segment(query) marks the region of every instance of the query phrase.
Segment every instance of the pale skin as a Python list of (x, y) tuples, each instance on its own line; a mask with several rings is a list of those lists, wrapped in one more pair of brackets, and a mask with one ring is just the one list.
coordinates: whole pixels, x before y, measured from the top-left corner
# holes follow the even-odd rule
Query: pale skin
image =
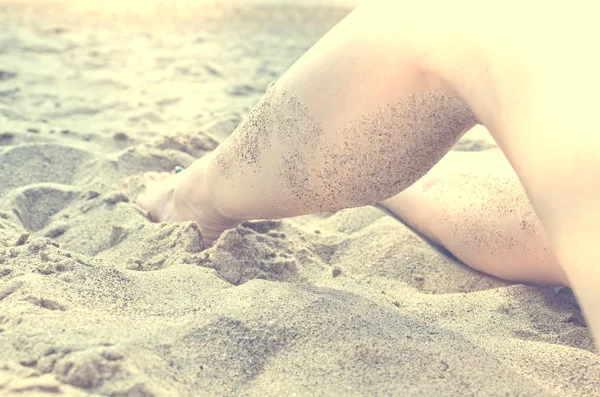
[[(286, 95), (295, 97), (320, 131), (319, 144), (299, 144), (308, 128), (299, 128), (292, 139), (277, 130), (267, 141), (243, 123), (218, 149), (179, 174), (147, 174), (147, 190), (137, 201), (158, 221), (195, 220), (203, 230), (206, 244), (212, 244), (224, 230), (234, 227), (243, 219), (283, 218), (349, 207), (379, 202), (434, 241), (442, 245), (469, 266), (507, 280), (571, 286), (579, 300), (597, 345), (600, 340), (600, 251), (597, 246), (600, 235), (600, 184), (595, 182), (600, 171), (600, 140), (594, 116), (598, 102), (593, 93), (600, 92), (599, 61), (588, 48), (595, 48), (592, 38), (600, 36), (594, 22), (581, 20), (595, 13), (580, 11), (593, 4), (582, 2), (572, 12), (547, 8), (543, 19), (534, 7), (511, 1), (493, 6), (468, 0), (449, 3), (435, 0), (422, 2), (374, 2), (356, 9), (301, 58), (275, 85), (269, 106), (258, 107), (251, 113), (256, 129), (282, 111), (277, 106)], [(471, 121), (458, 106), (446, 123), (436, 124), (430, 117), (406, 116), (402, 107), (408, 98), (432, 91), (459, 100), (473, 113)], [(384, 139), (370, 128), (348, 128), (356, 120), (392, 103), (399, 104), (399, 125), (415, 126)], [(461, 135), (477, 121), (488, 129), (501, 149), (475, 153), (450, 153), (434, 167)], [(285, 153), (296, 153), (306, 167), (297, 167), (304, 190), (296, 191), (289, 183), (297, 177), (283, 166)], [(415, 101), (431, 108), (428, 115), (447, 115), (453, 104)], [(389, 146), (411, 158), (409, 163), (375, 154)], [(318, 172), (343, 157), (343, 173)], [(252, 164), (246, 165), (247, 156), (239, 151), (245, 146), (259, 148)], [(381, 181), (382, 189), (359, 190), (374, 177)], [(336, 192), (316, 199), (301, 192), (315, 190)], [(360, 156), (342, 152), (348, 141)], [(422, 130), (422, 125), (441, 126), (439, 131)], [(517, 203), (515, 211), (503, 203)], [(226, 170), (223, 163), (237, 166)]]

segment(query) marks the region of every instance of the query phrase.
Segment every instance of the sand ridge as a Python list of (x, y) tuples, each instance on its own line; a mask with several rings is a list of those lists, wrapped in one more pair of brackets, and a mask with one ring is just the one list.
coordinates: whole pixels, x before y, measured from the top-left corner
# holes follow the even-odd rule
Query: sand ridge
[[(176, 165), (186, 166), (217, 147), (261, 96), (265, 87), (350, 10), (325, 7), (284, 6), (240, 8), (232, 20), (230, 6), (198, 17), (202, 24), (174, 20), (131, 27), (123, 20), (73, 14), (3, 3), (0, 15), (0, 187), (0, 396), (315, 396), (597, 396), (600, 389), (600, 360), (571, 291), (508, 283), (471, 270), (380, 209), (365, 207), (289, 219), (248, 221), (225, 233), (213, 247), (205, 249), (196, 223), (156, 224), (134, 202), (135, 195), (122, 189), (123, 178), (144, 171), (169, 171)], [(495, 146), (485, 131), (477, 127), (457, 143), (454, 150), (480, 150)]]

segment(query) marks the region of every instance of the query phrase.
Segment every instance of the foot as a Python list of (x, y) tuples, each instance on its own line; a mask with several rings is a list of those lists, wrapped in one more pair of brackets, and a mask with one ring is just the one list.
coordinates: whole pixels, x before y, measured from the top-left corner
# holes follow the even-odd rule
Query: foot
[(195, 162), (191, 167), (178, 173), (162, 173), (150, 172), (140, 176), (146, 189), (143, 193), (139, 194), (136, 200), (139, 205), (148, 211), (155, 222), (172, 222), (195, 221), (202, 230), (205, 246), (211, 246), (225, 230), (236, 227), (239, 222), (223, 216), (211, 202), (208, 192), (204, 183), (209, 155)]

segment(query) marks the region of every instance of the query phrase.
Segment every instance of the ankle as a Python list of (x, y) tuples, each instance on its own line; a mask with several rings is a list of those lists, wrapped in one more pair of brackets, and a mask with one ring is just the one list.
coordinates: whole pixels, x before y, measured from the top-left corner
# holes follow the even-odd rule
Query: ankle
[(185, 218), (196, 220), (203, 229), (205, 233), (218, 236), (224, 230), (235, 227), (240, 222), (232, 218), (228, 217), (219, 210), (214, 200), (214, 196), (211, 192), (211, 188), (207, 185), (206, 180), (207, 170), (209, 162), (201, 158), (185, 170), (176, 175), (176, 179), (173, 197), (173, 206), (183, 213)]

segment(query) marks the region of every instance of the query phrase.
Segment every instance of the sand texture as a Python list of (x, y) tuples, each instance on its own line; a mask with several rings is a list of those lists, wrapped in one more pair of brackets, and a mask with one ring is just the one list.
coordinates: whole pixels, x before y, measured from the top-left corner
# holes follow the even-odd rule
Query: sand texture
[[(176, 165), (186, 166), (213, 149), (232, 132), (267, 87), (350, 10), (313, 4), (309, 6), (211, 6), (171, 16), (165, 11), (154, 17), (118, 16), (33, 3), (0, 2), (0, 396), (600, 396), (600, 362), (580, 310), (569, 289), (554, 294), (552, 289), (504, 282), (469, 269), (378, 208), (367, 207), (276, 221), (249, 221), (225, 233), (215, 246), (205, 250), (197, 224), (153, 224), (122, 185), (123, 178), (146, 171), (169, 171)], [(454, 149), (481, 150), (495, 145), (483, 130), (469, 132)]]

